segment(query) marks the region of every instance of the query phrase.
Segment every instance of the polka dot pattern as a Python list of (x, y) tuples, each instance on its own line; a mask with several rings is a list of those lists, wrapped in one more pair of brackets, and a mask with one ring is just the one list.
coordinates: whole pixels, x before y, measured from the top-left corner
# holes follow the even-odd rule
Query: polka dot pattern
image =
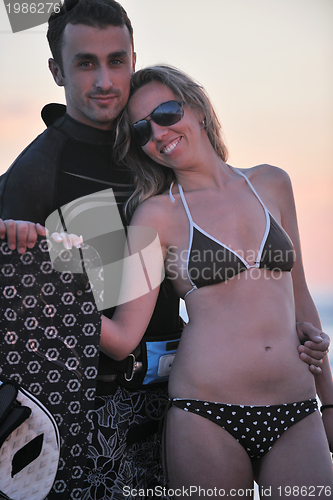
[(206, 418), (217, 424), (231, 434), (244, 448), (247, 452), (251, 460), (259, 459), (267, 453), (281, 435), (293, 425), (318, 409), (316, 398), (298, 402), (279, 405), (263, 406), (250, 406), (225, 404), (189, 399), (180, 399), (176, 398), (172, 400), (172, 405), (182, 409)]

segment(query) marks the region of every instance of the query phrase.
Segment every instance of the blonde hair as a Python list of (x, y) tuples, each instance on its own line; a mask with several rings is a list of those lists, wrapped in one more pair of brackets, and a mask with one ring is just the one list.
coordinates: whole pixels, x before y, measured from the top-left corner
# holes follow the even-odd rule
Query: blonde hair
[[(133, 75), (131, 83), (131, 96), (139, 89), (148, 83), (156, 81), (166, 85), (181, 101), (204, 116), (204, 125), (208, 138), (214, 149), (223, 161), (227, 160), (228, 151), (221, 137), (221, 126), (210, 100), (202, 86), (183, 72), (171, 66), (159, 65), (141, 69)], [(138, 205), (148, 198), (166, 191), (176, 178), (172, 169), (162, 166), (150, 159), (134, 141), (130, 142), (130, 126), (126, 108), (119, 122), (120, 129), (119, 136), (120, 145), (117, 149), (118, 159), (124, 159), (125, 164), (133, 171), (135, 189), (125, 205), (126, 216), (131, 216)]]

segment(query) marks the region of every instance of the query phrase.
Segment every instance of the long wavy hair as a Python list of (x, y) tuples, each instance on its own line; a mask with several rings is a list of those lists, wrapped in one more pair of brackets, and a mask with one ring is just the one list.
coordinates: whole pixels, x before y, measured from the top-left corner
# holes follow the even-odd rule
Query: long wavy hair
[[(141, 69), (132, 76), (130, 97), (139, 89), (150, 82), (157, 81), (167, 86), (179, 100), (184, 101), (186, 105), (204, 115), (204, 124), (207, 135), (215, 151), (223, 161), (227, 160), (227, 149), (221, 137), (221, 126), (207, 94), (201, 85), (183, 72), (171, 66), (159, 65)], [(157, 163), (147, 156), (135, 142), (130, 140), (131, 128), (126, 108), (119, 122), (122, 129), (119, 135), (119, 141), (116, 149), (119, 160), (123, 160), (133, 173), (135, 190), (125, 205), (125, 211), (127, 218), (131, 217), (136, 207), (149, 197), (162, 193), (167, 190), (176, 178), (173, 170)]]

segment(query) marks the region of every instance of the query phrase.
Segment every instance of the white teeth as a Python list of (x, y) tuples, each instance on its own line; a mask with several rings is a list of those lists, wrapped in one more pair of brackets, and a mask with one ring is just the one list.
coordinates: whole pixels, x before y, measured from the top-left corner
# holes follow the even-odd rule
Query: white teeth
[(164, 148), (163, 148), (161, 152), (164, 153), (170, 153), (173, 149), (174, 151), (174, 149), (178, 143), (180, 139), (178, 137), (176, 140)]

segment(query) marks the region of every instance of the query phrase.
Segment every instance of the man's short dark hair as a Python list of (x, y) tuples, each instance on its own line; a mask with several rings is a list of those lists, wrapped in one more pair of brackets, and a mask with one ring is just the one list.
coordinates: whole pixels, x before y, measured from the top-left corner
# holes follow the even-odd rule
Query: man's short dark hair
[(48, 21), (48, 28), (47, 37), (54, 60), (58, 63), (63, 73), (63, 63), (61, 54), (63, 42), (63, 33), (67, 24), (81, 24), (94, 27), (105, 28), (109, 26), (127, 26), (130, 35), (132, 46), (134, 46), (133, 37), (133, 30), (131, 22), (128, 17), (126, 12), (122, 6), (114, 0), (79, 0), (77, 3), (76, 0), (65, 0), (59, 12), (53, 12)]

